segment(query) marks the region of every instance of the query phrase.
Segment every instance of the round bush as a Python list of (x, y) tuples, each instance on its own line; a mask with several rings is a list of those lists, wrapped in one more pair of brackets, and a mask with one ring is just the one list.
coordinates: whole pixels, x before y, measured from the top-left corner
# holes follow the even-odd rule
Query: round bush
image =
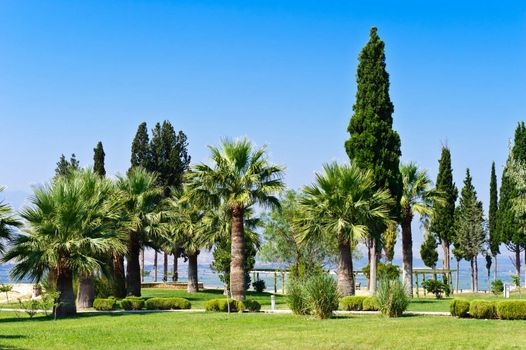
[(506, 320), (526, 320), (526, 301), (512, 300), (506, 300), (504, 301), (500, 301), (496, 303), (496, 310), (498, 318)]
[(470, 304), (469, 313), (471, 317), (479, 319), (496, 319), (496, 310), (494, 301), (484, 300), (473, 300)]
[(452, 316), (460, 317), (461, 318), (465, 318), (469, 316), (470, 302), (466, 300), (460, 299), (454, 299), (450, 304), (450, 312)]
[(254, 300), (245, 300), (244, 305), (246, 310), (247, 310), (251, 312), (259, 312), (261, 308), (261, 304), (258, 302)]
[(168, 310), (187, 309), (191, 309), (191, 303), (187, 299), (181, 298), (151, 298), (145, 301), (145, 305), (146, 309), (151, 310)]
[(253, 282), (252, 285), (255, 291), (259, 293), (263, 292), (266, 288), (265, 281), (263, 280), (257, 280)]
[(502, 293), (504, 289), (503, 281), (499, 279), (495, 280), (491, 283), (491, 290), (493, 294), (498, 295)]
[(137, 298), (126, 298), (122, 300), (121, 300), (120, 304), (122, 309), (127, 310), (139, 310), (143, 309), (145, 305), (145, 301), (143, 299)]
[(100, 298), (95, 298), (93, 304), (93, 308), (100, 311), (110, 311), (115, 309), (116, 301), (116, 299), (111, 297), (106, 299)]
[(378, 311), (379, 309), (378, 302), (376, 298), (377, 297), (365, 297), (365, 299), (363, 301), (363, 311)]
[(368, 297), (362, 296), (347, 296), (340, 299), (340, 301), (339, 306), (340, 310), (351, 311), (359, 311), (363, 310), (363, 304), (364, 300)]
[[(218, 299), (210, 299), (205, 304), (205, 311), (222, 312), (228, 312), (230, 306), (230, 312), (243, 312), (245, 308), (245, 304), (241, 301), (233, 299)], [(248, 301), (249, 303), (256, 303), (261, 307), (258, 302), (252, 301)], [(257, 307), (253, 304), (250, 306)]]

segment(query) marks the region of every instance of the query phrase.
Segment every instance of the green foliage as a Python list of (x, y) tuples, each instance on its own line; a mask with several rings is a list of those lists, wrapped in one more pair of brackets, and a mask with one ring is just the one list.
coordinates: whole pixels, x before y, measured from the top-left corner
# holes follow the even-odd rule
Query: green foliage
[(310, 311), (306, 303), (304, 294), (303, 282), (304, 278), (293, 277), (288, 280), (287, 291), (287, 301), (290, 309), (292, 310), (293, 314), (300, 315), (309, 315)]
[[(205, 304), (205, 311), (222, 312), (243, 312), (245, 308), (245, 304), (242, 301), (228, 298), (230, 299), (214, 299), (208, 300)], [(253, 303), (256, 301), (249, 301), (250, 307), (257, 308), (257, 306)]]
[(116, 299), (112, 297), (104, 299), (102, 298), (98, 298), (94, 299), (93, 306), (94, 309), (101, 311), (108, 311), (115, 310), (116, 304)]
[(363, 301), (363, 311), (377, 311), (379, 310), (379, 306), (377, 298), (374, 296), (370, 297), (366, 297)]
[(0, 287), (0, 293), (5, 293), (7, 303), (9, 303), (9, 291), (10, 293), (13, 289), (13, 285), (5, 284), (1, 284)]
[(187, 299), (181, 298), (151, 298), (145, 301), (145, 308), (149, 310), (170, 310), (187, 309), (191, 309), (191, 303)]
[(245, 309), (249, 311), (250, 312), (259, 312), (261, 309), (261, 304), (255, 300), (250, 300), (248, 299), (244, 301), (244, 303)]
[(359, 63), (357, 71), (357, 84), (356, 101), (353, 107), (354, 112), (349, 123), (348, 130), (350, 137), (345, 144), (346, 152), (353, 163), (364, 169), (371, 169), (373, 173), (373, 180), (378, 188), (388, 189), (395, 201), (391, 204), (394, 208), (393, 212), (397, 217), (400, 212), (399, 204), (402, 193), (402, 180), (399, 168), (399, 159), (401, 155), (400, 144), (400, 138), (397, 132), (392, 129), (393, 121), (392, 115), (394, 108), (389, 96), (389, 75), (386, 70), (384, 47), (384, 43), (377, 34), (377, 27), (371, 28), (369, 41), (362, 50), (359, 56)]
[(131, 152), (131, 165), (130, 169), (137, 167), (141, 167), (145, 169), (152, 170), (152, 155), (150, 149), (149, 139), (147, 127), (147, 123), (143, 122), (138, 127), (136, 134), (132, 143)]
[(526, 320), (526, 301), (520, 300), (506, 300), (497, 302), (496, 309), (497, 315), (499, 319), (508, 320)]
[(504, 290), (504, 288), (503, 281), (499, 279), (492, 281), (491, 285), (491, 289), (492, 293), (496, 295), (500, 295)]
[(305, 303), (310, 311), (311, 315), (312, 315), (319, 319), (326, 319), (331, 317), (334, 310), (338, 310), (338, 302), (340, 296), (336, 282), (329, 274), (318, 274), (320, 275), (315, 275), (307, 279), (303, 287), (304, 289), (304, 293)]
[(339, 308), (340, 310), (351, 311), (362, 311), (363, 309), (363, 304), (364, 300), (368, 297), (362, 296), (347, 296), (339, 300)]
[(461, 317), (459, 318), (464, 318), (469, 316), (470, 303), (468, 300), (458, 299), (454, 299), (450, 304), (450, 312), (452, 316)]
[(488, 217), (489, 242), (489, 247), (492, 255), (495, 256), (500, 253), (499, 247), (502, 239), (498, 232), (497, 227), (498, 198), (497, 191), (497, 179), (495, 171), (495, 164), (493, 161), (492, 163), (490, 179), (490, 197)]
[(97, 174), (103, 177), (106, 175), (105, 164), (105, 153), (103, 147), (102, 142), (99, 141), (94, 149), (94, 162), (93, 171)]
[(111, 296), (113, 292), (113, 286), (111, 281), (108, 277), (102, 276), (94, 278), (95, 296), (95, 297), (100, 298), (107, 298)]
[(264, 280), (257, 280), (252, 283), (252, 285), (253, 287), (256, 292), (260, 293), (264, 291), (266, 287), (265, 282)]
[(422, 244), (420, 250), (420, 254), (423, 261), (425, 265), (431, 268), (435, 268), (438, 260), (437, 243), (435, 236), (430, 232), (428, 232), (423, 243)]
[(41, 307), (41, 303), (40, 300), (36, 299), (25, 300), (25, 301), (18, 299), (19, 305), (19, 310), (23, 311), (24, 312), (31, 318), (33, 318), (39, 311)]
[(395, 222), (388, 225), (383, 235), (383, 247), (385, 255), (385, 258), (388, 263), (392, 263), (394, 256), (394, 251), (396, 244), (397, 239), (399, 232), (399, 225)]
[(471, 317), (479, 319), (495, 319), (497, 316), (496, 309), (496, 305), (495, 301), (483, 300), (472, 300), (470, 303), (469, 313)]
[(75, 155), (74, 152), (71, 156), (69, 161), (67, 160), (63, 154), (61, 156), (55, 170), (55, 178), (62, 176), (69, 176), (76, 171), (80, 169), (80, 165), (78, 160), (77, 160)]
[[(15, 228), (20, 227), (22, 224), (17, 217), (14, 212), (10, 205), (7, 204), (0, 200), (0, 255), (4, 254), (5, 248), (4, 242), (9, 241), (12, 237), (14, 233)], [(0, 186), (0, 193), (4, 191), (4, 187)]]
[(143, 299), (139, 298), (131, 298), (127, 297), (129, 298), (122, 299), (120, 303), (122, 309), (127, 310), (139, 310), (143, 309), (145, 305), (145, 301)]
[[(401, 274), (400, 267), (399, 265), (395, 265), (390, 263), (386, 264), (379, 262), (378, 261), (377, 266), (377, 278), (379, 279), (384, 278), (391, 279), (395, 279), (399, 278)], [(367, 278), (369, 278), (370, 269), (369, 265), (366, 265), (362, 270), (362, 271)]]
[(430, 279), (431, 280), (427, 280), (422, 283), (422, 287), (429, 293), (430, 293), (434, 294), (437, 299), (441, 299), (444, 293), (449, 296), (449, 288), (448, 284), (438, 280)]
[(379, 309), (384, 316), (391, 317), (400, 317), (409, 305), (410, 299), (402, 282), (398, 279), (392, 279), (382, 278), (379, 282), (376, 294)]

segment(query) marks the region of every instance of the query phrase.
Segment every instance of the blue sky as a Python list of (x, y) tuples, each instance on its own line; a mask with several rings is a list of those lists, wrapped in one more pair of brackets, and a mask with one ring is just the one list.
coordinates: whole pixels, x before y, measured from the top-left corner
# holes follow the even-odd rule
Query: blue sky
[(525, 118), (526, 82), (526, 4), (522, 2), (439, 1), (433, 2), (349, 1), (30, 1), (2, 0), (0, 4), (0, 184), (8, 186), (7, 199), (15, 202), (36, 183), (42, 183), (51, 177), (60, 154), (76, 153), (82, 165), (91, 165), (93, 148), (100, 139), (105, 146), (107, 171), (111, 174), (127, 171), (129, 163), (130, 145), (138, 124), (146, 120), (151, 128), (156, 121), (167, 119), (188, 135), (193, 161), (205, 161), (208, 154), (206, 144), (217, 144), (222, 136), (248, 136), (259, 145), (268, 144), (273, 161), (287, 166), (287, 182), (293, 189), (309, 183), (324, 161), (347, 159), (343, 147), (356, 89), (355, 76), (358, 53), (367, 40), (370, 27), (376, 25), (386, 44), (387, 67), (391, 77), (391, 96), (395, 106), (394, 127), (401, 134), (403, 161), (415, 161), (435, 178), (441, 144), (446, 142), (452, 150), (455, 181), (461, 186), (466, 167), (470, 167), (480, 198), (487, 202), (491, 161), (496, 160), (499, 177), (516, 123)]

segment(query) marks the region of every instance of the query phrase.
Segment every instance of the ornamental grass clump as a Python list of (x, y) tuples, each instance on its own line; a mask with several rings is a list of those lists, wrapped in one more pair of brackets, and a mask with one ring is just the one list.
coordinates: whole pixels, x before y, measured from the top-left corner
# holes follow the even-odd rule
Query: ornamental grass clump
[(398, 279), (391, 279), (383, 278), (379, 281), (376, 294), (376, 298), (378, 303), (378, 308), (385, 317), (400, 317), (407, 308), (410, 300), (405, 288), (401, 281)]
[(311, 313), (305, 301), (303, 283), (303, 279), (296, 277), (290, 279), (287, 286), (287, 300), (290, 310), (296, 315), (307, 315)]
[(294, 314), (305, 315), (312, 315), (319, 319), (326, 319), (331, 317), (334, 310), (338, 309), (340, 294), (339, 294), (336, 281), (329, 275), (325, 274), (318, 274), (305, 278), (290, 280), (288, 288), (288, 302), (290, 307)]

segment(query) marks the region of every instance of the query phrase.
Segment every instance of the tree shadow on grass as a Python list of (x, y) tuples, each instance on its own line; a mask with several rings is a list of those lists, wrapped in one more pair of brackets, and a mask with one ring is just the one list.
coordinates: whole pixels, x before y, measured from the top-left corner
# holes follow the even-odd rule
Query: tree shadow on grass
[(0, 350), (23, 350), (23, 348), (17, 347), (16, 346), (3, 344), (1, 341), (5, 339), (5, 340), (16, 339), (22, 339), (27, 338), (27, 336), (21, 335), (6, 335), (0, 334)]

